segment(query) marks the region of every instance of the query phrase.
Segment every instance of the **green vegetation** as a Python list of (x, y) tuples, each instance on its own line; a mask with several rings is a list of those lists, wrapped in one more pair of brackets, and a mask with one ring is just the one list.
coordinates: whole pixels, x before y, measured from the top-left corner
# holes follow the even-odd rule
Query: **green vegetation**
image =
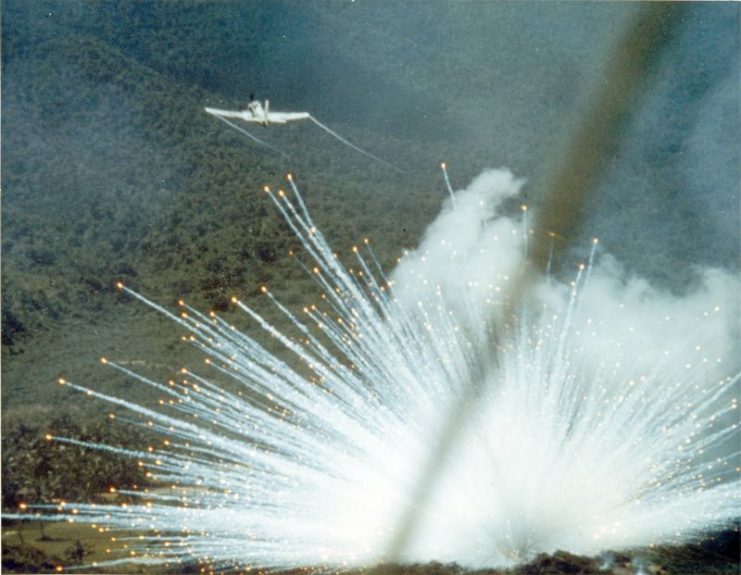
[[(108, 422), (102, 406), (54, 383), (59, 376), (146, 404), (156, 401), (157, 395), (97, 363), (100, 355), (130, 363), (148, 376), (166, 380), (182, 365), (199, 366), (201, 357), (179, 341), (180, 331), (154, 313), (113, 290), (116, 279), (171, 307), (182, 296), (199, 307), (228, 311), (228, 299), (235, 293), (278, 322), (258, 294), (265, 283), (288, 305), (301, 306), (314, 292), (313, 284), (288, 253), (298, 246), (261, 186), (281, 187), (286, 171), (294, 172), (311, 211), (343, 258), (352, 244), (370, 235), (380, 256), (389, 267), (402, 248), (415, 245), (446, 193), (432, 154), (425, 179), (397, 175), (329, 142), (319, 131), (301, 125), (263, 136), (293, 156), (290, 162), (257, 146), (202, 113), (202, 106), (214, 101), (213, 81), (192, 75), (193, 66), (178, 50), (182, 34), (199, 30), (205, 43), (218, 36), (199, 29), (198, 13), (186, 9), (178, 25), (162, 26), (174, 8), (155, 3), (146, 11), (133, 3), (85, 4), (75, 7), (85, 14), (72, 14), (70, 4), (59, 6), (58, 18), (48, 18), (38, 5), (13, 1), (4, 4), (2, 292), (3, 509), (14, 511), (22, 504), (63, 500), (100, 500), (111, 486), (142, 485), (141, 469), (133, 461), (45, 440), (46, 433), (128, 447), (140, 446), (145, 439), (129, 426)], [(3, 568), (11, 572), (53, 571), (57, 565), (104, 560), (110, 542), (79, 526), (18, 523), (4, 525)], [(424, 153), (423, 147), (383, 138), (364, 128), (346, 131), (341, 123), (336, 128), (382, 155), (404, 161)], [(224, 22), (247, 27), (255, 24), (229, 16)], [(126, 42), (125, 30), (136, 30), (135, 46)], [(213, 2), (210, 9), (230, 11), (223, 2)]]
[(111, 487), (131, 489), (145, 484), (144, 474), (135, 461), (88, 448), (79, 447), (49, 440), (48, 435), (74, 438), (89, 442), (105, 442), (113, 446), (141, 449), (146, 443), (143, 435), (128, 425), (118, 425), (113, 421), (92, 422), (74, 421), (67, 414), (54, 418), (42, 425), (29, 425), (23, 420), (4, 421), (2, 431), (3, 442), (2, 459), (3, 478), (2, 485), (2, 509), (17, 510), (20, 505), (54, 501), (96, 500), (104, 493), (108, 493)]
[[(515, 60), (507, 70), (485, 65), (474, 78), (461, 63), (476, 47), (468, 29), (487, 26), (470, 10), (460, 22), (459, 49), (441, 62), (436, 47), (444, 22), (417, 2), (422, 59), (430, 59), (430, 69), (404, 65), (411, 57), (399, 21), (362, 11), (367, 28), (349, 26), (346, 12), (275, 0), (241, 3), (216, 0), (41, 2), (3, 1), (2, 228), (2, 508), (15, 511), (19, 504), (60, 499), (97, 500), (112, 485), (141, 485), (143, 477), (133, 462), (44, 440), (45, 433), (128, 446), (141, 445), (145, 438), (130, 427), (108, 423), (102, 406), (53, 383), (58, 376), (148, 404), (157, 396), (97, 364), (99, 355), (136, 363), (146, 375), (166, 379), (182, 365), (199, 365), (200, 357), (179, 341), (180, 331), (112, 288), (118, 279), (169, 307), (182, 297), (199, 307), (229, 311), (228, 298), (236, 293), (277, 323), (281, 322), (259, 296), (259, 287), (266, 283), (289, 307), (312, 301), (313, 285), (288, 254), (297, 244), (267, 197), (259, 191), (264, 183), (278, 188), (286, 171), (293, 171), (316, 220), (342, 258), (358, 240), (368, 235), (387, 269), (402, 249), (415, 246), (446, 195), (436, 162), (450, 160), (454, 184), (463, 184), (487, 165), (507, 165), (537, 182), (561, 131), (580, 109), (570, 104), (579, 93), (580, 69), (535, 62), (541, 73), (533, 75)], [(401, 176), (338, 145), (318, 130), (299, 125), (261, 132), (260, 136), (291, 155), (290, 161), (259, 147), (202, 113), (203, 105), (239, 106), (252, 91), (296, 107), (320, 106), (332, 116), (320, 118), (357, 143), (404, 168)], [(57, 565), (104, 558), (109, 539), (81, 526), (24, 524), (4, 525), (3, 570), (19, 572), (53, 571)], [(593, 572), (594, 561), (562, 556), (539, 559), (520, 573)], [(511, 93), (538, 106), (493, 106), (483, 115), (475, 100), (484, 90), (498, 101)], [(456, 566), (384, 567), (394, 573), (453, 575), (462, 571)], [(313, 63), (292, 56), (293, 47), (279, 40), (287, 34), (314, 48)], [(369, 35), (386, 48), (374, 54), (361, 53)], [(705, 555), (682, 556), (700, 573)], [(497, 51), (516, 39), (495, 37)], [(471, 134), (478, 121), (492, 128)], [(389, 111), (384, 94), (398, 98)], [(373, 90), (372, 110), (363, 95)]]
[[(224, 309), (233, 294), (252, 299), (266, 282), (291, 304), (301, 303), (309, 282), (287, 253), (297, 245), (268, 198), (259, 192), (261, 185), (281, 186), (285, 171), (294, 170), (314, 216), (341, 253), (368, 234), (387, 265), (406, 247), (414, 245), (440, 205), (445, 192), (433, 161), (426, 182), (395, 174), (327, 141), (323, 135), (304, 126), (291, 126), (274, 136), (295, 159), (290, 163), (236, 135), (201, 111), (213, 96), (184, 76), (150, 61), (159, 53), (155, 46), (124, 49), (105, 34), (111, 27), (91, 25), (84, 36), (70, 24), (45, 35), (23, 30), (35, 12), (30, 5), (9, 3), (7, 8), (3, 124), (3, 341), (4, 411), (48, 399), (48, 385), (61, 372), (80, 374), (104, 352), (102, 342), (115, 340), (130, 314), (112, 288), (118, 278), (167, 305), (183, 296), (200, 307)], [(409, 142), (385, 141), (363, 130), (355, 136), (388, 156), (410, 157)], [(160, 358), (176, 337), (169, 333), (166, 342), (151, 338), (149, 362)], [(91, 324), (97, 331), (90, 355), (81, 352), (80, 341)], [(124, 9), (123, 27), (140, 30), (139, 11)], [(124, 357), (136, 346), (134, 332), (128, 341), (120, 342), (114, 351)], [(151, 314), (136, 317), (142, 329), (159, 320)], [(166, 29), (150, 38), (159, 42)], [(344, 178), (344, 173), (361, 174), (358, 178)], [(92, 10), (93, 22), (104, 15)]]
[[(113, 421), (94, 421), (63, 415), (49, 418), (49, 414), (39, 407), (35, 412), (25, 411), (20, 418), (18, 414), (2, 419), (2, 509), (8, 511), (27, 510), (32, 504), (64, 501), (123, 502), (131, 499), (120, 494), (117, 490), (143, 488), (148, 486), (143, 469), (133, 460), (88, 448), (50, 441), (48, 435), (70, 437), (89, 442), (105, 442), (113, 446), (141, 449), (146, 443), (145, 435), (128, 425), (118, 425)], [(75, 565), (104, 558), (107, 554), (105, 549), (111, 546), (110, 538), (94, 531), (87, 525), (3, 520), (3, 571), (24, 573), (54, 572), (58, 566)], [(28, 424), (35, 420), (46, 420), (38, 424)]]

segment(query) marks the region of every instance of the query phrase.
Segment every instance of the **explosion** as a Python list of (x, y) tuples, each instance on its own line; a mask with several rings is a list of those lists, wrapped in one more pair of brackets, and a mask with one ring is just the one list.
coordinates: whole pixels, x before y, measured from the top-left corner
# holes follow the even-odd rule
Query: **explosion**
[[(455, 562), (472, 568), (505, 564), (561, 549), (582, 554), (690, 540), (708, 530), (726, 527), (741, 515), (735, 389), (740, 378), (734, 355), (733, 313), (726, 309), (741, 286), (738, 277), (719, 269), (697, 270), (704, 280), (697, 291), (676, 297), (631, 276), (594, 241), (590, 256), (565, 284), (552, 276), (532, 280), (525, 292), (519, 287), (528, 270), (527, 252), (531, 234), (524, 209), (516, 218), (500, 214), (502, 202), (516, 196), (523, 183), (506, 170), (488, 170), (451, 197), (417, 249), (405, 255), (387, 277), (368, 241), (353, 249), (354, 265), (345, 268), (313, 221), (291, 176), (288, 191), (264, 189), (302, 244), (308, 259), (303, 264), (321, 292), (319, 300), (297, 312), (281, 304), (266, 286), (262, 291), (284, 318), (287, 329), (280, 330), (236, 297), (233, 306), (264, 331), (267, 340), (257, 340), (216, 314), (204, 314), (184, 303), (176, 314), (122, 285), (118, 287), (188, 331), (188, 340), (208, 357), (209, 375), (184, 370), (177, 380), (158, 383), (108, 359), (105, 363), (163, 394), (157, 411), (64, 379), (62, 384), (132, 412), (134, 423), (160, 433), (164, 443), (135, 451), (59, 437), (50, 439), (134, 457), (159, 488), (118, 492), (136, 499), (128, 504), (28, 505), (42, 520), (92, 523), (114, 531), (137, 532), (128, 554), (106, 563), (207, 562), (217, 569), (367, 566), (386, 560)], [(467, 405), (454, 441), (435, 477), (422, 477), (436, 453), (454, 406)], [(404, 516), (415, 517), (399, 555), (390, 557)], [(424, 480), (431, 487), (423, 508), (416, 508), (418, 491)], [(278, 343), (286, 354), (271, 353), (267, 339)]]

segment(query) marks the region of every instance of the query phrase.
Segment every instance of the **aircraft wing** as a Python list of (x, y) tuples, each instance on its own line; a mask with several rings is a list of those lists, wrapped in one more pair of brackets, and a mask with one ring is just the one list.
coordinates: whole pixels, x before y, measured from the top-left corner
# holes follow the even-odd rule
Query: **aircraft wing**
[(234, 111), (218, 109), (206, 107), (205, 111), (210, 114), (226, 118), (236, 118), (241, 119), (247, 121), (257, 121), (249, 111)]
[(311, 115), (307, 112), (268, 112), (268, 121), (274, 123), (285, 123), (289, 121), (308, 119)]

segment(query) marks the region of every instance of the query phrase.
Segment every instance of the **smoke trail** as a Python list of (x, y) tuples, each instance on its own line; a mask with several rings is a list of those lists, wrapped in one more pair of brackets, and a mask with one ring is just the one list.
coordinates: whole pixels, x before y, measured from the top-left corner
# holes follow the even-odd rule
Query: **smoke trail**
[(442, 169), (447, 190), (448, 190), (452, 205), (455, 207), (455, 196), (452, 188), (447, 170), (447, 166), (445, 162), (441, 163), (441, 169)]
[(280, 154), (287, 159), (290, 159), (290, 156), (286, 153), (258, 138), (246, 130), (223, 117), (215, 114), (214, 115), (216, 118), (225, 123), (232, 128), (247, 136), (254, 141)]
[[(667, 38), (661, 28), (679, 18), (681, 10), (673, 6), (655, 5), (645, 9), (633, 24), (609, 67), (611, 71), (601, 93), (587, 114), (583, 125), (577, 133), (544, 201), (535, 225), (536, 235), (541, 241), (534, 242), (528, 256), (531, 265), (517, 276), (517, 284), (512, 284), (505, 299), (503, 312), (482, 317), (481, 321), (490, 322), (496, 335), (497, 322), (509, 321), (509, 316), (518, 314), (522, 301), (527, 298), (539, 273), (551, 268), (553, 243), (544, 241), (548, 233), (562, 235), (576, 227), (580, 211), (576, 207), (584, 204), (599, 178), (605, 156), (618, 136), (620, 123), (630, 108), (636, 89), (651, 67)], [(485, 389), (485, 372), (473, 375), (450, 412), (446, 429), (439, 440), (436, 454), (429, 461), (420, 481), (416, 498), (409, 506), (391, 548), (391, 558), (401, 556), (418, 524), (420, 511), (425, 509), (435, 482), (449, 456), (448, 452), (454, 449), (463, 423)], [(492, 347), (499, 347), (500, 343), (494, 334), (491, 343)]]
[(319, 127), (334, 137), (341, 142), (367, 157), (383, 164), (393, 169), (398, 172), (403, 173), (403, 170), (388, 162), (364, 150), (353, 144), (325, 125), (320, 122), (311, 114), (308, 118), (315, 123)]
[[(111, 562), (201, 562), (215, 569), (363, 566), (383, 561), (405, 511), (416, 499), (420, 476), (435, 451), (449, 412), (474, 374), (485, 388), (464, 419), (455, 450), (450, 451), (400, 559), (404, 561), (452, 561), (477, 568), (528, 559), (534, 554), (562, 549), (589, 555), (611, 549), (687, 541), (709, 529), (727, 526), (741, 515), (735, 392), (739, 382), (738, 365), (725, 365), (734, 352), (733, 317), (723, 309), (741, 287), (740, 277), (718, 270), (705, 270), (701, 289), (681, 298), (657, 290), (639, 278), (629, 278), (609, 256), (591, 256), (592, 273), (580, 266), (571, 285), (545, 281), (535, 283), (530, 302), (494, 332), (484, 318), (509, 307), (503, 299), (525, 262), (522, 219), (497, 216), (497, 206), (518, 192), (522, 183), (505, 170), (491, 170), (480, 175), (430, 227), (418, 250), (404, 257), (389, 281), (370, 272), (376, 260), (370, 250), (354, 249), (355, 269), (347, 270), (311, 219), (291, 176), (291, 194), (266, 192), (315, 264), (307, 269), (321, 290), (321, 305), (304, 307), (302, 316), (282, 305), (266, 288), (262, 291), (289, 327), (281, 331), (244, 302), (234, 299), (235, 308), (287, 353), (279, 355), (216, 314), (205, 315), (184, 304), (179, 316), (125, 287), (119, 287), (191, 333), (190, 342), (208, 356), (208, 374), (185, 373), (167, 385), (137, 375), (113, 361), (105, 364), (164, 394), (160, 409), (152, 409), (74, 383), (60, 382), (75, 390), (125, 409), (165, 440), (160, 446), (127, 450), (84, 442), (84, 446), (137, 458), (159, 489), (126, 492), (133, 503), (66, 504), (52, 518), (142, 533), (129, 544), (130, 557), (111, 556)], [(33, 512), (52, 513), (50, 505), (27, 506)], [(6, 518), (32, 519), (33, 514), (5, 514)]]
[[(364, 150), (353, 144), (325, 125), (320, 122), (314, 117), (310, 115), (309, 119), (322, 129), (344, 144), (367, 157), (381, 163), (394, 170), (401, 173), (401, 169), (386, 161)], [(288, 154), (260, 139), (241, 127), (221, 116), (215, 114), (215, 117), (237, 131), (245, 135), (257, 143), (266, 147), (280, 154), (287, 159), (291, 159)]]

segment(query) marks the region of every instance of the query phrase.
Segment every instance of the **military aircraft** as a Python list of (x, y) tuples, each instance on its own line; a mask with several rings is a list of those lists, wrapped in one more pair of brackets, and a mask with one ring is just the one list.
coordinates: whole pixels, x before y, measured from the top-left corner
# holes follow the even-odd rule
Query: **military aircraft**
[(250, 101), (245, 110), (233, 111), (206, 107), (205, 111), (210, 114), (223, 118), (233, 118), (240, 119), (246, 122), (257, 123), (265, 127), (271, 124), (286, 124), (287, 122), (308, 119), (312, 116), (307, 112), (282, 112), (270, 111), (270, 105), (269, 100), (265, 100), (264, 107), (258, 100), (254, 100), (251, 95)]
[(382, 163), (400, 172), (396, 166), (358, 147), (319, 121), (308, 112), (278, 112), (270, 111), (269, 101), (265, 100), (264, 106), (251, 95), (247, 108), (243, 110), (227, 110), (205, 107), (205, 111), (231, 127), (249, 137), (254, 141), (271, 149), (288, 158), (284, 152), (263, 141), (234, 123), (229, 119), (236, 119), (251, 123), (256, 123), (266, 127), (271, 124), (285, 124), (289, 122), (307, 119), (342, 143), (367, 157)]

